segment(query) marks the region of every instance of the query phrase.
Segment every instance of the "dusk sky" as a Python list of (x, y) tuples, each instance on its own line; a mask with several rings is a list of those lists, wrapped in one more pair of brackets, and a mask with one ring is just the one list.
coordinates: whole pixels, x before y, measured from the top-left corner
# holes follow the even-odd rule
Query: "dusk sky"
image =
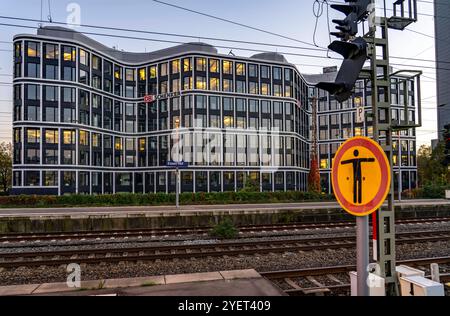
[[(313, 46), (229, 23), (162, 4), (156, 1), (128, 0), (130, 1), (110, 0), (49, 1), (45, 0), (2, 0), (0, 24), (12, 24), (36, 27), (38, 23), (6, 19), (5, 17), (41, 19), (41, 1), (43, 5), (42, 18), (47, 21), (49, 5), (53, 22), (66, 22), (68, 4), (77, 3), (81, 9), (81, 24), (117, 27), (149, 31), (228, 39), (312, 48)], [(216, 16), (279, 34), (312, 44), (315, 19), (313, 12), (313, 0), (231, 0), (225, 1), (203, 0), (164, 0), (165, 2)], [(430, 0), (418, 2), (419, 20), (405, 31), (390, 31), (391, 56), (435, 60), (433, 5)], [(0, 43), (0, 141), (11, 141), (12, 79), (12, 37), (18, 33), (36, 34), (36, 29), (15, 27), (0, 25), (1, 32)], [(437, 138), (436, 125), (436, 96), (434, 63), (391, 58), (394, 69), (421, 69), (424, 73), (422, 80), (422, 93), (424, 112), (424, 126), (417, 131), (417, 145), (430, 144), (431, 139)], [(269, 46), (260, 46), (201, 39), (112, 31), (80, 27), (79, 31), (132, 36), (180, 42), (201, 41), (216, 45), (233, 47), (234, 55), (249, 56), (261, 50), (277, 51), (281, 53), (289, 53), (319, 56), (327, 56), (324, 52)], [(115, 46), (126, 51), (147, 52), (175, 45), (156, 41), (123, 39), (104, 36), (91, 36), (109, 47)], [(302, 73), (321, 73), (323, 66), (340, 65), (340, 60), (295, 56), (285, 54), (288, 61), (295, 64)], [(326, 6), (318, 22), (316, 42), (320, 47), (326, 47), (329, 43)], [(343, 18), (330, 9), (330, 18)], [(218, 51), (226, 54), (231, 50), (224, 47)], [(250, 51), (239, 50), (238, 47), (256, 50)], [(426, 34), (420, 35), (410, 30)]]

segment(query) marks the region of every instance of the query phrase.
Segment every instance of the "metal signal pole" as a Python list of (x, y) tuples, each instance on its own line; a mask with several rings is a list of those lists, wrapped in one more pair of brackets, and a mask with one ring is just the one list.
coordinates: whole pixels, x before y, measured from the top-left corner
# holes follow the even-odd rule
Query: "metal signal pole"
[[(371, 0), (372, 11), (369, 18), (369, 31), (364, 37), (369, 45), (370, 75), (372, 102), (373, 139), (380, 144), (389, 160), (391, 168), (391, 179), (394, 179), (393, 158), (393, 146), (392, 135), (393, 131), (391, 105), (391, 71), (389, 63), (389, 42), (388, 33), (389, 29), (403, 30), (410, 24), (417, 21), (416, 0), (409, 0), (406, 5), (404, 0), (397, 0), (394, 4), (393, 16), (386, 18), (386, 1), (384, 1), (384, 17), (375, 17), (375, 0)], [(380, 208), (376, 214), (376, 222), (373, 226), (378, 231), (374, 232), (377, 237), (377, 244), (374, 248), (374, 258), (378, 263), (380, 270), (380, 274), (385, 280), (387, 295), (398, 295), (398, 283), (396, 275), (395, 223), (394, 200), (394, 181), (392, 180), (390, 186), (390, 192), (387, 199), (388, 203), (387, 208)]]

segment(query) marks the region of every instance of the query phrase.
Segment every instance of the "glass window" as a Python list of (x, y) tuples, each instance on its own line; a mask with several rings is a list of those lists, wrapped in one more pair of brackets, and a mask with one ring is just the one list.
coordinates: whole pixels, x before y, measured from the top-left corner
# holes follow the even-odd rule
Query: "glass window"
[(173, 60), (171, 63), (171, 70), (173, 74), (179, 73), (180, 71), (180, 61), (178, 60)]
[(75, 109), (73, 108), (63, 108), (63, 122), (70, 123), (71, 123), (75, 121)]
[(75, 103), (75, 89), (73, 88), (64, 87), (62, 88), (63, 98), (63, 102), (71, 103)]
[(211, 76), (210, 81), (210, 90), (217, 91), (219, 90), (220, 86), (219, 82), (219, 78), (212, 78)]
[(164, 64), (160, 64), (160, 76), (167, 76), (168, 74), (168, 64), (166, 63), (162, 63)]
[(93, 55), (92, 58), (92, 68), (95, 70), (101, 70), (101, 61), (100, 57), (99, 57), (95, 55)]
[(75, 131), (69, 130), (63, 130), (63, 144), (67, 145), (74, 144), (75, 144)]
[(197, 57), (196, 60), (196, 70), (199, 71), (206, 71), (206, 58), (201, 58)]
[(257, 65), (253, 64), (249, 64), (248, 69), (249, 67), (249, 77), (258, 77), (258, 69)]
[(58, 120), (58, 108), (56, 107), (46, 106), (45, 109), (45, 121), (50, 122), (57, 122)]
[(80, 64), (87, 66), (89, 66), (89, 53), (82, 49), (79, 49), (80, 60)]
[(27, 86), (26, 84), (27, 94), (27, 100), (40, 100), (40, 86), (36, 85), (28, 84)]
[(258, 83), (256, 82), (249, 82), (249, 93), (252, 94), (258, 94)]
[(269, 95), (270, 93), (270, 85), (267, 83), (261, 83), (261, 94), (264, 95)]
[(214, 96), (210, 96), (209, 99), (209, 104), (210, 110), (218, 110), (220, 109), (219, 98), (219, 97)]
[(54, 86), (44, 86), (45, 100), (45, 101), (56, 102), (58, 101), (58, 87)]
[(47, 129), (45, 132), (45, 143), (50, 144), (57, 144), (58, 142), (58, 130), (51, 130)]
[(44, 44), (45, 56), (46, 59), (57, 59), (58, 57), (58, 45), (50, 44)]
[[(57, 171), (43, 171), (43, 185), (46, 186), (58, 186), (58, 182)], [(56, 156), (56, 160), (57, 161), (57, 154)], [(57, 162), (56, 162), (55, 163), (56, 164)]]
[(269, 66), (261, 66), (261, 77), (265, 79), (269, 79), (270, 78), (269, 74), (270, 74), (269, 70)]
[(192, 71), (192, 67), (191, 58), (184, 58), (183, 61), (183, 71), (186, 72)]
[(224, 116), (223, 121), (223, 127), (226, 128), (233, 128), (234, 126), (234, 120), (233, 116)]
[(40, 184), (40, 172), (38, 171), (26, 171), (25, 174), (25, 186), (39, 186)]
[(223, 110), (226, 111), (233, 111), (233, 99), (231, 98), (223, 98)]
[(228, 61), (224, 60), (223, 63), (223, 73), (226, 74), (233, 74), (233, 63), (232, 61)]
[(232, 80), (230, 79), (223, 79), (223, 91), (227, 92), (231, 92), (233, 91), (233, 87)]
[(245, 86), (246, 86), (246, 82), (244, 81), (237, 80), (236, 83), (236, 92), (239, 93), (246, 93)]
[(211, 73), (218, 73), (219, 71), (219, 61), (216, 59), (210, 59), (209, 62), (209, 68)]
[(140, 68), (139, 71), (139, 80), (141, 81), (145, 81), (146, 79), (146, 68)]
[(40, 106), (28, 105), (27, 108), (27, 115), (26, 120), (31, 121), (39, 121), (40, 119)]
[(46, 79), (50, 79), (54, 80), (58, 79), (58, 66), (52, 65), (45, 65), (45, 69), (44, 74)]
[(70, 67), (64, 66), (63, 69), (63, 80), (68, 81), (75, 81), (75, 69), (74, 67)]
[(197, 76), (196, 79), (196, 89), (205, 90), (206, 88), (206, 78), (201, 76)]
[(126, 81), (135, 81), (135, 71), (136, 70), (127, 68), (125, 71), (125, 76)]
[(28, 63), (27, 66), (27, 73), (28, 77), (37, 78), (41, 77), (40, 76), (40, 64), (34, 63)]
[(157, 69), (156, 64), (155, 66), (150, 66), (149, 71), (150, 80), (151, 79), (153, 79), (157, 77)]
[(75, 47), (68, 46), (64, 46), (62, 47), (63, 55), (63, 60), (66, 61), (74, 62), (76, 57), (76, 52)]
[(246, 101), (245, 99), (237, 98), (236, 101), (236, 112), (246, 112)]
[(30, 144), (39, 144), (40, 142), (40, 130), (38, 129), (33, 129), (29, 128), (28, 130), (27, 128), (27, 143)]
[(273, 70), (273, 79), (276, 80), (281, 80), (282, 78), (282, 72), (281, 68), (277, 67), (274, 67)]
[(27, 56), (30, 57), (40, 57), (40, 43), (36, 42), (27, 42), (28, 49), (27, 50)]
[(245, 76), (245, 64), (243, 63), (236, 63), (236, 75), (243, 76)]

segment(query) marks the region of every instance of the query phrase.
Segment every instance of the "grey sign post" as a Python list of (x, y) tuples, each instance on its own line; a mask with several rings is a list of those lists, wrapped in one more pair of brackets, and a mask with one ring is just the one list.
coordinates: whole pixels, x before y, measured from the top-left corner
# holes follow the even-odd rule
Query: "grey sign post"
[(359, 216), (356, 218), (357, 230), (357, 245), (356, 249), (357, 253), (357, 296), (369, 296), (368, 279), (368, 272), (367, 268), (369, 264), (369, 216)]
[(179, 169), (182, 168), (186, 168), (188, 167), (188, 163), (183, 161), (168, 161), (166, 165), (168, 167), (175, 167), (176, 171), (176, 208), (180, 207), (179, 206), (179, 201), (180, 183), (180, 174)]

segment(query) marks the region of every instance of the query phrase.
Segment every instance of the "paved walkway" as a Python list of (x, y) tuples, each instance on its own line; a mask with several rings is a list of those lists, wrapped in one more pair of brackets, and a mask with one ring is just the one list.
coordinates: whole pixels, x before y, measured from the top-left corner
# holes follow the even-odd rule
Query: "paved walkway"
[[(282, 210), (302, 210), (340, 208), (337, 202), (304, 202), (302, 203), (284, 203), (262, 204), (239, 204), (217, 205), (187, 205), (181, 206), (177, 209), (173, 206), (129, 206), (107, 207), (92, 207), (38, 208), (0, 208), (0, 217), (7, 217), (52, 216), (101, 215), (143, 215), (141, 214), (152, 215), (189, 213), (208, 212), (226, 212), (230, 213), (253, 212), (266, 212)], [(450, 200), (439, 199), (441, 200), (409, 200), (400, 202), (396, 201), (394, 205), (407, 206), (446, 205), (450, 206)]]
[(237, 270), (187, 274), (152, 276), (148, 277), (84, 281), (81, 282), (81, 288), (69, 288), (65, 282), (55, 283), (33, 284), (5, 286), (0, 286), (0, 295), (74, 295), (78, 296), (97, 295), (114, 295), (125, 296), (129, 295), (138, 296), (244, 296), (277, 296), (284, 295), (282, 291), (277, 288), (271, 283), (262, 277), (259, 273), (252, 269), (246, 270)]

